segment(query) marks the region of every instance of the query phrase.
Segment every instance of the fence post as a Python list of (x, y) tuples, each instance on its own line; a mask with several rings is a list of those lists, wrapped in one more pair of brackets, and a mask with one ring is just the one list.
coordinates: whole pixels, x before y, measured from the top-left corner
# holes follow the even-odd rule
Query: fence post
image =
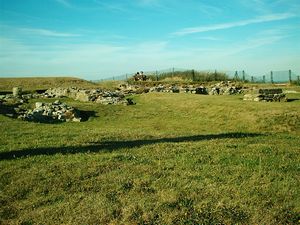
[(292, 83), (292, 72), (293, 71), (289, 70), (289, 82)]
[(194, 83), (195, 79), (195, 72), (193, 68), (192, 70), (192, 80)]
[(263, 75), (263, 83), (266, 83), (265, 75)]
[(251, 82), (254, 83), (254, 78), (255, 77), (251, 76)]
[(238, 71), (235, 71), (234, 80), (237, 81), (238, 79)]
[(172, 69), (172, 78), (174, 75), (174, 66)]
[(273, 84), (274, 83), (273, 76), (273, 71), (271, 71), (270, 74), (271, 83)]
[(245, 71), (243, 69), (242, 73), (242, 77), (244, 83), (245, 81)]
[(156, 70), (155, 74), (156, 72), (156, 81), (158, 81), (158, 71)]

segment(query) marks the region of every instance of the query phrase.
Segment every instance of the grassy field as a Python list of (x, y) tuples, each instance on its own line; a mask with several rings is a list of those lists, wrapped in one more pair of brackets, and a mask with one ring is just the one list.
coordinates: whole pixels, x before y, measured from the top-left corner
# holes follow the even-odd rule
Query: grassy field
[(247, 102), (241, 100), (243, 96), (210, 96), (186, 94), (158, 93), (152, 93), (133, 96), (137, 104), (132, 106), (119, 106), (82, 103), (69, 99), (61, 100), (92, 115), (87, 122), (54, 124), (33, 123), (12, 119), (0, 114), (0, 208), (0, 224), (299, 224), (300, 206), (300, 137), (300, 93), (289, 94), (291, 102), (277, 103)]

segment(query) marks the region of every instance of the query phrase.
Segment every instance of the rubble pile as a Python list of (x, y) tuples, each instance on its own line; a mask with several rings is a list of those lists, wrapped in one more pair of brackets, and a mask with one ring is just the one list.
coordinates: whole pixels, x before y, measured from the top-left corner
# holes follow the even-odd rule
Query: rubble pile
[(206, 88), (201, 86), (200, 87), (196, 87), (192, 85), (185, 85), (181, 86), (173, 85), (165, 85), (159, 84), (159, 85), (152, 87), (149, 90), (149, 92), (157, 92), (174, 93), (185, 93), (202, 94), (207, 94)]
[(206, 87), (202, 86), (196, 86), (196, 87), (192, 85), (184, 85), (186, 86), (182, 86), (180, 89), (180, 92), (183, 93), (201, 94), (206, 95), (208, 94), (208, 89)]
[(27, 109), (26, 103), (31, 99), (60, 98), (65, 97), (72, 98), (79, 101), (86, 102), (92, 102), (106, 105), (110, 104), (117, 105), (133, 105), (135, 104), (132, 99), (126, 99), (122, 91), (105, 91), (98, 89), (80, 89), (72, 87), (68, 88), (52, 88), (47, 90), (43, 93), (36, 93), (22, 94), (22, 89), (17, 87), (13, 89), (13, 94), (0, 95), (0, 113), (13, 118), (18, 118), (29, 121), (42, 122), (58, 122), (73, 121), (80, 122), (81, 120), (79, 111), (72, 107), (60, 102), (58, 100), (52, 103), (35, 102), (35, 109)]
[(56, 101), (52, 103), (48, 103), (36, 102), (35, 104), (35, 108), (31, 110), (31, 109), (23, 109), (21, 104), (18, 108), (14, 108), (17, 114), (20, 119), (28, 121), (41, 122), (49, 122), (47, 123), (56, 122), (68, 122), (70, 121), (75, 122), (79, 122), (81, 121), (80, 112), (74, 108), (63, 103), (58, 100), (56, 100)]
[(5, 102), (13, 104), (23, 104), (23, 103), (27, 102), (28, 99), (27, 98), (23, 98), (23, 96), (19, 97), (17, 97), (11, 94), (8, 94), (4, 95), (0, 95), (0, 100), (1, 102)]
[(168, 86), (161, 84), (157, 84), (159, 85), (150, 88), (149, 92), (172, 92), (172, 86)]
[(228, 81), (223, 81), (221, 82), (216, 84), (210, 87), (209, 94), (212, 95), (228, 95), (239, 94), (243, 93), (243, 87), (241, 86), (236, 86), (235, 83)]

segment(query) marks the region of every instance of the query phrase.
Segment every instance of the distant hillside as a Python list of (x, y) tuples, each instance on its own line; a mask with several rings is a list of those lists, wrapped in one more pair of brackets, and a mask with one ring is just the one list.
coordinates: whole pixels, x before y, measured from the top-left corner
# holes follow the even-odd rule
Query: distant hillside
[(87, 88), (96, 87), (96, 84), (92, 82), (77, 78), (69, 77), (25, 77), (21, 78), (0, 78), (0, 90), (3, 91), (11, 91), (14, 86), (22, 87), (23, 90), (38, 90), (47, 89), (53, 87), (67, 87), (74, 86), (78, 87)]

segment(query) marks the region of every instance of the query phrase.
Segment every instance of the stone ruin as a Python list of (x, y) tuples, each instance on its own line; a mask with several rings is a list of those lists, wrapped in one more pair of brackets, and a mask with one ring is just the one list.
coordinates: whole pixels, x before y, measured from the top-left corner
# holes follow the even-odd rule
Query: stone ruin
[(232, 82), (228, 81), (223, 81), (221, 82), (220, 82), (211, 86), (209, 93), (211, 95), (227, 95), (240, 94), (244, 92), (243, 87)]
[(240, 94), (244, 92), (245, 88), (240, 85), (235, 84), (234, 82), (227, 81), (223, 81), (216, 84), (206, 87), (202, 85), (175, 85), (159, 84), (152, 87), (148, 87), (146, 86), (142, 87), (138, 85), (121, 84), (118, 89), (124, 93), (131, 94), (136, 94), (152, 92), (178, 93), (190, 93), (194, 94), (213, 95), (227, 95)]
[(282, 89), (260, 89), (259, 88), (258, 93), (250, 94), (245, 94), (243, 98), (243, 100), (253, 101), (272, 102), (278, 102), (287, 101), (286, 95), (284, 94)]
[(18, 108), (14, 109), (18, 115), (18, 118), (24, 120), (28, 121), (41, 122), (53, 123), (56, 122), (70, 122), (68, 121), (76, 122), (80, 122), (81, 120), (80, 114), (79, 110), (76, 109), (63, 103), (58, 100), (57, 100), (52, 103), (48, 103), (36, 102), (35, 104), (35, 108), (31, 110), (32, 109), (24, 109), (21, 104)]
[[(16, 101), (13, 99), (9, 99), (9, 101), (4, 100), (0, 98), (0, 113), (9, 117), (13, 118), (17, 118), (28, 121), (37, 122), (47, 123), (66, 122), (72, 121), (73, 122), (81, 122), (81, 112), (73, 107), (69, 106), (68, 105), (57, 100), (52, 103), (48, 103), (38, 102), (35, 103), (33, 109), (28, 107), (28, 105), (24, 104), (25, 102)], [(82, 115), (85, 117), (87, 115)]]
[(80, 89), (75, 87), (65, 88), (51, 88), (47, 90), (43, 93), (30, 93), (26, 94), (22, 93), (22, 89), (18, 87), (13, 87), (13, 94), (0, 95), (0, 100), (8, 102), (21, 103), (27, 102), (29, 99), (46, 98), (58, 98), (67, 97), (76, 100), (84, 102), (93, 102), (102, 104), (106, 105), (110, 104), (117, 105), (131, 105), (135, 103), (130, 99), (126, 99), (125, 93), (121, 91), (110, 91), (98, 89)]
[(80, 112), (74, 108), (63, 103), (57, 100), (52, 103), (35, 102), (35, 109), (27, 109), (25, 103), (28, 103), (28, 100), (33, 99), (56, 98), (68, 97), (83, 102), (92, 102), (106, 105), (110, 104), (117, 105), (131, 105), (136, 104), (130, 99), (126, 99), (124, 94), (119, 91), (106, 91), (98, 89), (80, 89), (72, 87), (68, 88), (52, 88), (47, 90), (43, 93), (32, 93), (26, 94), (22, 93), (22, 89), (16, 86), (13, 90), (13, 94), (0, 95), (0, 109), (1, 113), (14, 118), (16, 117), (28, 121), (43, 122), (47, 122), (51, 123), (56, 122), (66, 122), (70, 121), (77, 122), (81, 122)]
[[(110, 104), (117, 105), (129, 105), (136, 104), (130, 99), (125, 97), (126, 95), (153, 92), (186, 93), (209, 95), (230, 95), (243, 93), (246, 89), (229, 81), (224, 81), (207, 87), (191, 85), (167, 85), (159, 84), (152, 87), (148, 87), (137, 85), (124, 84), (120, 85), (119, 89), (115, 91), (107, 91), (99, 89), (80, 89), (75, 87), (63, 88), (51, 88), (42, 93), (35, 93), (23, 94), (21, 88), (17, 87), (13, 88), (13, 94), (0, 95), (0, 102), (1, 110), (6, 112), (2, 113), (12, 117), (17, 117), (23, 120), (41, 122), (64, 122), (70, 121), (79, 122), (81, 121), (80, 112), (74, 108), (58, 101), (51, 103), (36, 102), (34, 109), (29, 109), (24, 108), (24, 103), (27, 103), (29, 99), (57, 98), (68, 97), (83, 102), (92, 102), (106, 105)], [(282, 89), (259, 89), (258, 93), (250, 94), (245, 94), (243, 100), (272, 102), (276, 102), (287, 101), (286, 95), (283, 93)]]
[(132, 100), (131, 99), (127, 99), (125, 98), (125, 94), (119, 91), (106, 91), (99, 89), (80, 89), (72, 87), (68, 88), (51, 88), (47, 90), (44, 94), (44, 97), (49, 98), (56, 98), (67, 97), (83, 102), (93, 102), (102, 104), (106, 105), (110, 104), (117, 105), (130, 105), (134, 104)]

